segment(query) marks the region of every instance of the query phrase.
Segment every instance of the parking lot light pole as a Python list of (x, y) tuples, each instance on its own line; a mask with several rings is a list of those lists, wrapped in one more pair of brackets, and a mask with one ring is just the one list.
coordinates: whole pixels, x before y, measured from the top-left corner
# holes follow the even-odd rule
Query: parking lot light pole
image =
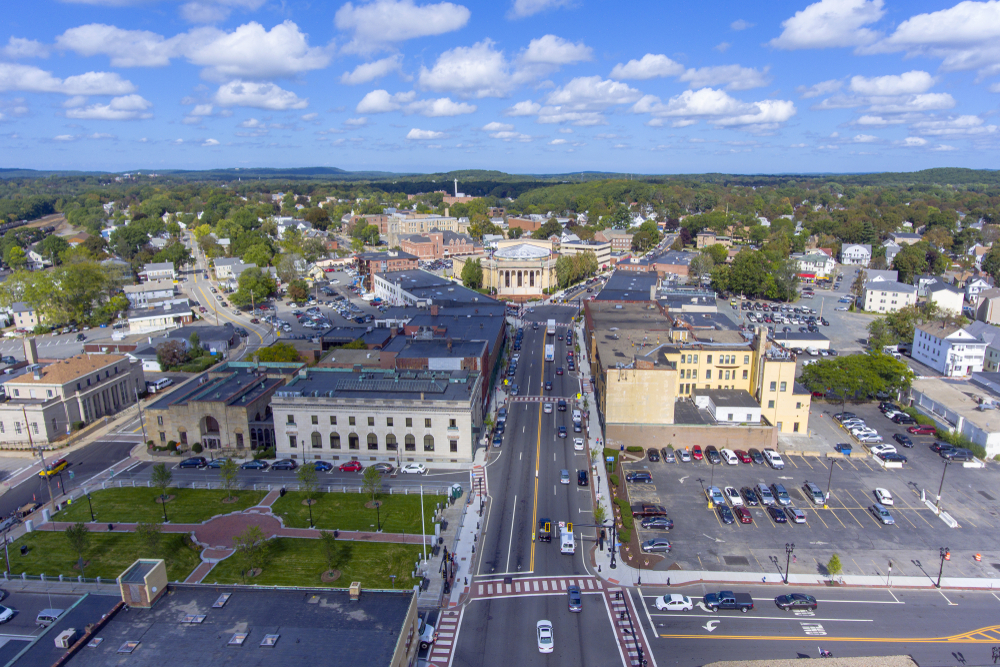
[(891, 588), (891, 577), (892, 563), (891, 559), (888, 563), (887, 587)]
[(943, 572), (943, 567), (945, 560), (950, 558), (950, 552), (949, 548), (943, 547), (939, 549), (940, 559), (940, 564), (939, 575), (936, 584), (936, 588), (941, 589), (941, 580)]
[(830, 470), (828, 482), (828, 489), (824, 501), (824, 509), (828, 509), (828, 504), (831, 492), (832, 482), (832, 476), (833, 470), (837, 461), (836, 459), (830, 459)]
[(794, 543), (785, 543), (786, 559), (786, 565), (784, 583), (787, 585), (789, 582), (789, 569), (791, 556), (794, 551), (795, 546)]
[(91, 517), (91, 521), (94, 522), (96, 521), (93, 510), (92, 505), (91, 498), (91, 494), (88, 492), (86, 496), (88, 500), (88, 504), (90, 511)]
[(946, 460), (944, 464), (944, 467), (938, 493), (937, 494), (936, 509), (936, 513), (940, 516), (941, 510), (941, 497), (945, 475), (947, 471), (950, 461)]
[(617, 531), (615, 522), (612, 516), (611, 527), (611, 541), (609, 546), (611, 554), (611, 559), (609, 565), (610, 569), (616, 569), (616, 554), (615, 547), (617, 540)]

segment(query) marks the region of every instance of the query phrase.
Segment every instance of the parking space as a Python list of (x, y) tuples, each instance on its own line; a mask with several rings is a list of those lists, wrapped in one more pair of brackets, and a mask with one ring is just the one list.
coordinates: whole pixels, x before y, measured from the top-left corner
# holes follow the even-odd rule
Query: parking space
[[(944, 461), (929, 448), (932, 437), (911, 436), (915, 447), (900, 450), (910, 460), (900, 469), (885, 469), (857, 443), (851, 457), (842, 458), (784, 453), (785, 468), (777, 470), (763, 464), (711, 465), (704, 461), (667, 463), (646, 461), (625, 464), (625, 470), (645, 469), (653, 476), (652, 484), (628, 484), (632, 502), (651, 502), (664, 505), (675, 524), (669, 535), (673, 551), (656, 569), (775, 571), (784, 567), (784, 543), (796, 543), (797, 572), (823, 572), (833, 552), (840, 556), (847, 574), (884, 573), (887, 561), (896, 563), (894, 572), (916, 574), (921, 562), (912, 555), (946, 545), (954, 552), (984, 553), (984, 562), (971, 562), (971, 557), (954, 566), (953, 576), (993, 576), (991, 561), (1000, 561), (1000, 549), (983, 537), (990, 530), (1000, 530), (1000, 492), (996, 492), (997, 473), (990, 469), (966, 468), (956, 462), (948, 466), (942, 493), (942, 507), (959, 522), (959, 528), (949, 528), (920, 497), (922, 492), (933, 502), (944, 471)], [(790, 506), (803, 511), (805, 523), (776, 522), (763, 505), (747, 506), (753, 522), (724, 524), (708, 501), (704, 490), (711, 486), (741, 488), (781, 484), (789, 494)], [(887, 438), (906, 430), (883, 417), (875, 405), (854, 407), (853, 412), (863, 411)], [(886, 506), (895, 523), (885, 524), (872, 513), (876, 489), (886, 489), (893, 503)], [(829, 499), (817, 505), (802, 487), (810, 481)], [(641, 539), (666, 535), (665, 531), (639, 531)]]

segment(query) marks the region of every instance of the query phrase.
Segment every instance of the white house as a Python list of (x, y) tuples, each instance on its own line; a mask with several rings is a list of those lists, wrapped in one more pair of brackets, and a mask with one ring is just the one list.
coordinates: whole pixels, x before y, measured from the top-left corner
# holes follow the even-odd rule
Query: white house
[(145, 276), (145, 281), (169, 280), (171, 281), (176, 280), (176, 274), (173, 262), (164, 262), (162, 263), (149, 263), (145, 264), (143, 270), (140, 274), (140, 277)]
[(991, 247), (977, 243), (968, 249), (967, 255), (973, 258), (977, 269), (981, 269), (982, 261), (984, 257), (989, 251)]
[(902, 247), (891, 240), (886, 240), (883, 244), (885, 251), (885, 256), (887, 264), (891, 266), (895, 257), (901, 251)]
[(967, 332), (982, 339), (986, 346), (984, 365), (985, 372), (997, 372), (1000, 368), (1000, 328), (980, 321), (974, 321), (964, 327)]
[(175, 292), (175, 286), (172, 280), (166, 279), (161, 279), (144, 282), (134, 285), (128, 285), (123, 288), (126, 297), (129, 301), (132, 307), (143, 306), (156, 302), (174, 298)]
[(832, 275), (836, 268), (836, 262), (833, 258), (826, 254), (821, 252), (815, 252), (800, 256), (796, 258), (798, 264), (800, 276), (805, 277), (823, 278)]
[(965, 299), (970, 303), (976, 303), (981, 292), (990, 288), (991, 286), (991, 282), (985, 278), (977, 276), (967, 280), (965, 284)]
[(894, 270), (885, 270), (867, 269), (864, 271), (865, 277), (865, 282), (892, 281), (898, 281), (898, 271)]
[(888, 238), (895, 243), (901, 245), (912, 245), (922, 240), (922, 235), (914, 233), (897, 233), (888, 234)]
[(872, 248), (870, 244), (844, 244), (841, 250), (841, 263), (847, 265), (858, 265), (867, 267), (871, 261), (872, 255)]
[(947, 313), (955, 315), (961, 315), (964, 303), (964, 293), (957, 288), (941, 280), (937, 280), (926, 288), (926, 294), (928, 301), (937, 304), (939, 310), (942, 314)]
[(942, 322), (932, 322), (916, 326), (912, 348), (912, 358), (949, 377), (966, 376), (983, 370), (987, 344), (981, 337), (970, 332), (964, 327)]
[(865, 282), (862, 297), (863, 310), (867, 311), (884, 313), (895, 312), (905, 307), (916, 303), (916, 290), (914, 286), (887, 280)]

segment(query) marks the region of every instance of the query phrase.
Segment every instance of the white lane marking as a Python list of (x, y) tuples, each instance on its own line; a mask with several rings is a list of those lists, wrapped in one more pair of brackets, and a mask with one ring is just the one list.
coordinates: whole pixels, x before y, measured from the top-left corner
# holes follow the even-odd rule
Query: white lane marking
[[(730, 619), (776, 620), (787, 621), (794, 621), (795, 617), (791, 616), (769, 617), (764, 617), (747, 614), (727, 615), (723, 618)], [(663, 617), (694, 618), (699, 619), (704, 618), (706, 614), (665, 613), (664, 613), (651, 614), (657, 617), (663, 616)], [(820, 618), (825, 622), (874, 622), (874, 619), (856, 619), (834, 618)], [(717, 615), (714, 613), (709, 613), (713, 616)]]
[(514, 502), (511, 520), (511, 528), (510, 535), (506, 565), (509, 569), (510, 559), (510, 555), (512, 544), (515, 521), (514, 521), (516, 514), (516, 504), (517, 498), (516, 493), (514, 497)]
[[(832, 600), (817, 599), (817, 602), (830, 603), (845, 603), (868, 604), (906, 604), (903, 602), (880, 601), (858, 600), (840, 600), (830, 599)], [(773, 601), (774, 598), (767, 597), (765, 598), (752, 598), (756, 601)]]
[(722, 622), (719, 620), (711, 620), (706, 623), (703, 627), (709, 632), (713, 632), (716, 627)]
[(943, 591), (940, 589), (936, 589), (942, 596), (947, 602), (949, 606), (957, 606), (957, 603), (954, 603), (944, 595)]

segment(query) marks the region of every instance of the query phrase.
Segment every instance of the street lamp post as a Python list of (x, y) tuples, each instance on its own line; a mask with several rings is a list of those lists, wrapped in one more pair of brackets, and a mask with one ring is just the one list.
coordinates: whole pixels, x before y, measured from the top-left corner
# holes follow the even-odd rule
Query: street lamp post
[(91, 517), (91, 521), (94, 522), (96, 521), (92, 506), (91, 495), (89, 492), (86, 495), (86, 496), (88, 500), (88, 504), (90, 511)]
[(794, 543), (785, 543), (786, 559), (786, 565), (784, 581), (786, 585), (789, 583), (789, 572), (790, 560), (795, 547)]
[(833, 470), (837, 459), (830, 459), (830, 470), (828, 482), (828, 489), (824, 501), (824, 509), (827, 509), (832, 487), (832, 476)]
[(940, 564), (939, 575), (936, 584), (936, 588), (940, 589), (941, 585), (941, 580), (943, 572), (943, 567), (945, 560), (950, 559), (950, 549), (945, 547), (939, 548), (940, 560)]
[(611, 540), (609, 545), (611, 558), (609, 565), (610, 569), (616, 569), (616, 554), (615, 547), (617, 540), (617, 531), (615, 522), (612, 516), (611, 527)]
[(888, 563), (888, 567), (887, 586), (891, 588), (891, 578), (892, 562), (891, 559)]
[(947, 471), (950, 461), (946, 460), (945, 462), (941, 480), (939, 487), (939, 490), (937, 494), (936, 509), (937, 514), (941, 514), (941, 497), (945, 475)]

